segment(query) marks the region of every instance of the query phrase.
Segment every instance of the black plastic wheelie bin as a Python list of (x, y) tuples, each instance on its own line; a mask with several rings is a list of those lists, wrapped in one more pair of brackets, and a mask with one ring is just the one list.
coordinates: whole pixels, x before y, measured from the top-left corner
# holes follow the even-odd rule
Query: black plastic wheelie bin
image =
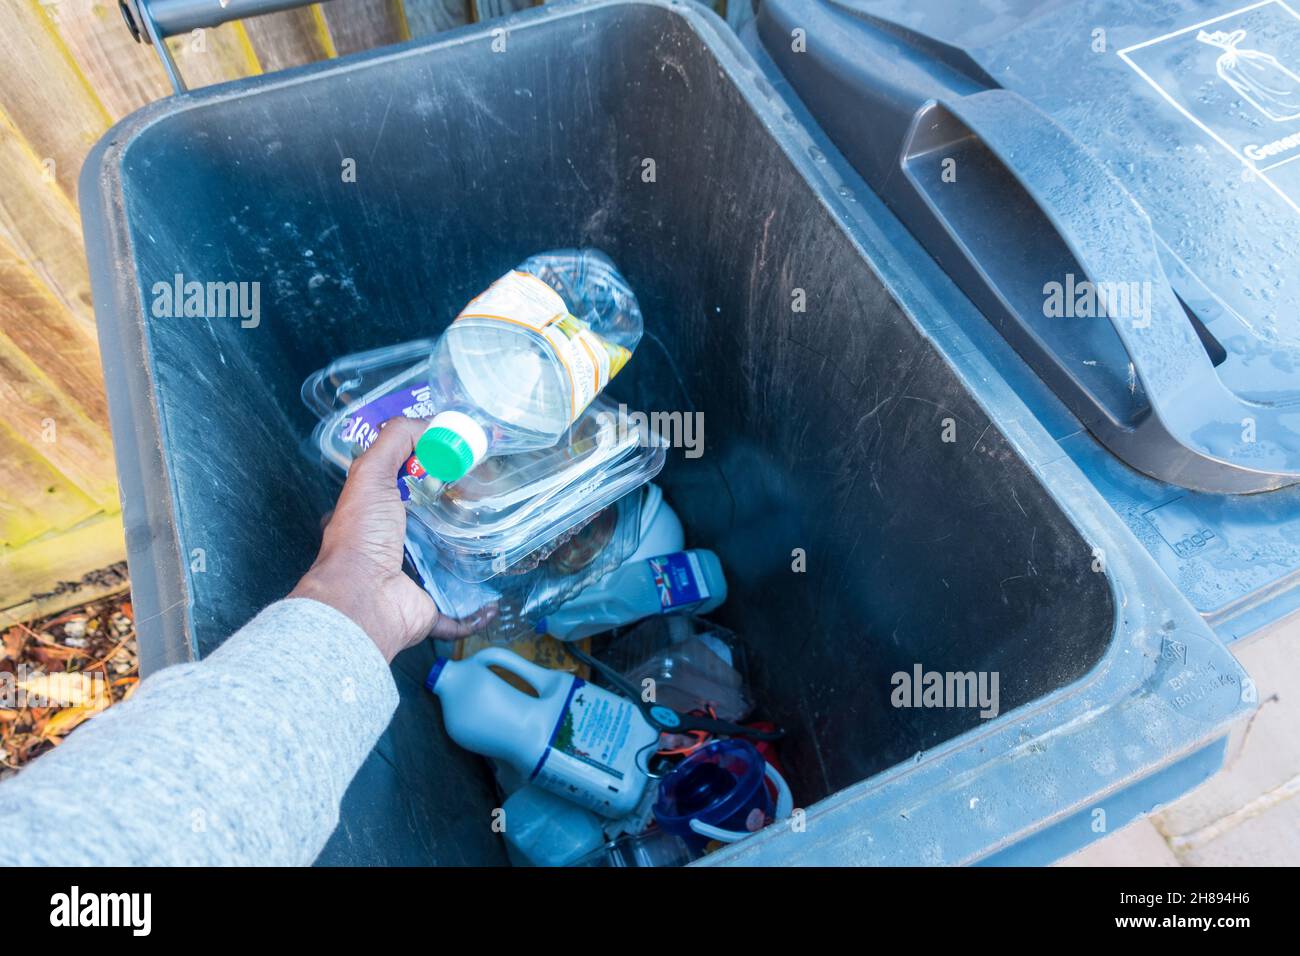
[[(313, 421), (298, 399), (299, 382), (338, 354), (438, 333), (469, 296), (538, 249), (592, 245), (611, 253), (641, 297), (649, 335), (611, 391), (634, 408), (701, 411), (707, 426), (703, 458), (672, 455), (660, 481), (688, 530), (688, 545), (715, 549), (729, 573), (730, 598), (715, 616), (742, 636), (757, 663), (755, 693), (791, 733), (782, 754), (805, 826), (775, 825), (706, 859), (714, 864), (1042, 862), (1095, 837), (1098, 809), (1118, 823), (1182, 791), (1220, 765), (1229, 728), (1251, 710), (1250, 685), (1232, 656), (952, 311), (963, 298), (940, 268), (715, 16), (696, 5), (654, 0), (557, 4), (414, 43), (177, 96), (144, 109), (110, 131), (87, 163), (80, 186), (128, 532), (128, 546), (145, 669), (208, 653), (261, 606), (285, 594), (313, 558), (330, 487), (298, 447)], [(485, 764), (445, 738), (437, 704), (420, 686), (432, 651), (419, 647), (397, 660), (400, 712), (351, 788), (323, 863), (504, 863), (503, 846), (489, 824), (497, 800)], [(261, 283), (260, 320), (155, 317), (150, 289), (175, 278)], [(999, 713), (894, 705), (891, 676), (919, 665), (934, 671), (998, 673)]]

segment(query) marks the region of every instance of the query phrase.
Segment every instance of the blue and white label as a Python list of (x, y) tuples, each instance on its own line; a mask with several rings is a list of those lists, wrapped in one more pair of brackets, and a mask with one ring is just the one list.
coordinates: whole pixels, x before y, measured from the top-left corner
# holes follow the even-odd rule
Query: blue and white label
[(541, 787), (607, 817), (616, 818), (630, 812), (639, 800), (647, 778), (637, 764), (638, 754), (652, 747), (659, 736), (631, 701), (574, 678), (563, 710), (553, 731), (550, 743), (533, 772), (532, 781)]
[(646, 560), (653, 574), (660, 602), (661, 613), (666, 613), (704, 602), (711, 596), (705, 577), (697, 556), (689, 552), (678, 552)]

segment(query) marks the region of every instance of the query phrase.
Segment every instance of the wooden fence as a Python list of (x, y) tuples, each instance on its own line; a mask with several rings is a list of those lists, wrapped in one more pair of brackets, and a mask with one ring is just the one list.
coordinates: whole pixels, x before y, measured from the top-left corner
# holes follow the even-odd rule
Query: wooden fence
[[(76, 196), (77, 177), (88, 150), (115, 121), (171, 90), (156, 52), (131, 40), (114, 0), (0, 0), (0, 211), (0, 624), (58, 610), (122, 583), (121, 573), (104, 573), (124, 556), (123, 532)], [(166, 41), (190, 88), (276, 70), (424, 35), (532, 4), (532, 0), (331, 0), (302, 8), (199, 31)]]

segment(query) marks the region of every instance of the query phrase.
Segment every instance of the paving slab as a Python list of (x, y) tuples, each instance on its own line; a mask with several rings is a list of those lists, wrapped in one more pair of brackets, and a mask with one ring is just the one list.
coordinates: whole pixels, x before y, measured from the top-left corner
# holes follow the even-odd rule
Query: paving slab
[(1063, 859), (1057, 865), (1075, 867), (1178, 867), (1180, 863), (1165, 839), (1156, 829), (1148, 818), (1139, 820)]
[(1289, 796), (1230, 826), (1217, 828), (1206, 835), (1210, 838), (1179, 853), (1183, 864), (1189, 866), (1296, 866), (1300, 861), (1300, 796)]
[(1169, 837), (1184, 835), (1203, 828), (1238, 811), (1260, 795), (1281, 786), (1300, 774), (1300, 626), (1291, 626), (1233, 651), (1255, 683), (1261, 707), (1243, 734), (1239, 751), (1230, 754), (1223, 771), (1183, 798), (1154, 815), (1156, 826)]

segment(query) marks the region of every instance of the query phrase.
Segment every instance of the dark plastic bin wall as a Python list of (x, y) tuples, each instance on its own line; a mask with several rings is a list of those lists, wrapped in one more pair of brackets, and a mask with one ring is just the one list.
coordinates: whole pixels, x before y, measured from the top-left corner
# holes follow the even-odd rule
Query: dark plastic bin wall
[[(236, 321), (151, 320), (185, 549), (207, 548), (208, 573), (192, 575), (197, 639), (209, 651), (259, 605), (284, 593), (312, 559), (327, 487), (297, 449), (311, 422), (296, 396), (300, 380), (338, 354), (428, 334), (444, 326), (465, 300), (529, 252), (590, 242), (611, 252), (642, 297), (650, 334), (613, 394), (647, 410), (699, 410), (705, 417), (705, 455), (693, 461), (676, 452), (662, 479), (695, 544), (719, 550), (733, 588), (722, 617), (757, 649), (759, 697), (793, 732), (785, 752), (798, 799), (807, 804), (978, 724), (974, 710), (893, 708), (890, 675), (921, 663), (927, 670), (998, 671), (1003, 713), (1080, 677), (1098, 660), (1110, 638), (1114, 611), (1105, 578), (1091, 571), (1091, 553), (1007, 443), (893, 301), (694, 34), (667, 10), (630, 6), (512, 30), (505, 55), (475, 44), (341, 72), (173, 117), (141, 135), (127, 155), (130, 201), (143, 288), (172, 277), (262, 282), (262, 324), (242, 330)], [(790, 570), (795, 548), (806, 552), (807, 572)], [(792, 311), (794, 289), (806, 290), (807, 312)], [(345, 159), (356, 160), (355, 184), (339, 175)], [(940, 441), (947, 418), (956, 421), (956, 442)], [(643, 181), (644, 159), (654, 159), (655, 182)]]

